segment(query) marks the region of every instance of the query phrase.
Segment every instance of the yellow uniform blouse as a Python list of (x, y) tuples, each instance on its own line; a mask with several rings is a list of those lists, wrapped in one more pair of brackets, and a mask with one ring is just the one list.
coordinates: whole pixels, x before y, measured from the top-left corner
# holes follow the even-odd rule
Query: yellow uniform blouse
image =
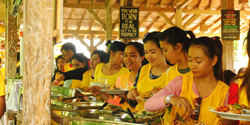
[[(171, 81), (178, 76), (183, 75), (185, 74), (181, 74), (178, 70), (178, 63), (176, 64), (175, 65), (170, 67), (167, 72), (167, 81), (166, 79), (167, 84)], [(184, 75), (192, 75), (192, 73), (190, 70), (189, 72)]]
[[(137, 84), (137, 90), (139, 93), (139, 95), (141, 95), (147, 92), (152, 90), (155, 86), (156, 87), (162, 88), (167, 85), (166, 82), (166, 74), (165, 76), (167, 69), (159, 78), (155, 79), (150, 79), (150, 73), (152, 66), (149, 64), (142, 66), (139, 76), (139, 78)], [(140, 111), (140, 110), (144, 109), (144, 107), (145, 101), (141, 100), (139, 100), (137, 106), (135, 108), (136, 111)]]
[[(238, 88), (239, 92), (239, 99), (238, 100), (240, 105), (243, 104), (249, 107), (249, 104), (247, 98), (246, 89), (242, 89), (240, 92), (240, 87), (243, 82), (242, 79), (239, 79), (239, 90)], [(240, 121), (240, 125), (250, 125), (250, 122), (248, 121)]]
[[(185, 74), (180, 73), (178, 70), (178, 63), (173, 66), (171, 66), (167, 71), (166, 85), (167, 84), (171, 81), (178, 76), (183, 75)], [(168, 119), (166, 118), (170, 117), (170, 115), (169, 110), (166, 110), (166, 113), (164, 115), (164, 119)], [(192, 76), (192, 72), (190, 70), (189, 72), (184, 75), (188, 75)], [(170, 122), (172, 121), (167, 121)]]
[(116, 83), (116, 81), (118, 77), (119, 76), (122, 74), (127, 73), (130, 71), (126, 68), (122, 67), (120, 70), (120, 71), (113, 75), (108, 76), (103, 74), (102, 70), (103, 68), (104, 63), (101, 63), (97, 65), (95, 71), (95, 76), (94, 81), (96, 82), (100, 82), (100, 78), (107, 78), (107, 81), (108, 85), (115, 85)]
[(4, 79), (1, 73), (0, 74), (0, 96), (4, 96), (5, 94), (5, 86)]
[[(55, 74), (55, 79), (57, 79), (57, 77), (62, 73), (58, 72)], [(64, 83), (64, 81), (60, 81), (59, 84), (59, 85), (63, 85)]]
[[(226, 96), (229, 89), (229, 88), (226, 84), (221, 81), (219, 81), (216, 86), (213, 92), (207, 97), (203, 99), (202, 100), (200, 106), (201, 106), (200, 109), (199, 119), (198, 117), (199, 122), (205, 123), (207, 125), (216, 125), (219, 123), (219, 119), (216, 115), (215, 113), (209, 111), (210, 108), (213, 107), (224, 106)], [(180, 97), (186, 97), (189, 101), (193, 108), (194, 110), (193, 101), (195, 98), (198, 98), (194, 93), (192, 88), (193, 84), (193, 77), (191, 77), (187, 75), (183, 75), (183, 80), (182, 91), (180, 95)], [(181, 109), (175, 106), (174, 105), (171, 111), (171, 121), (175, 119), (175, 114), (178, 112), (180, 116), (184, 116), (183, 115), (185, 112)]]
[(91, 82), (94, 82), (94, 79), (92, 79), (91, 74), (91, 69), (90, 69), (86, 71), (83, 75), (81, 86), (83, 88), (90, 86)]

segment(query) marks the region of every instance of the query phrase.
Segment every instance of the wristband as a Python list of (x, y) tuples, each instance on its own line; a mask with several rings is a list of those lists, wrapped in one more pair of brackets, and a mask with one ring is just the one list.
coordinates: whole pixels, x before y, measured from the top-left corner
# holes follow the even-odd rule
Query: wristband
[(59, 84), (58, 80), (56, 80), (56, 79), (52, 82), (56, 82), (57, 84), (58, 86)]
[(167, 95), (165, 99), (167, 103), (170, 103), (170, 98), (175, 95), (168, 95), (168, 97)]

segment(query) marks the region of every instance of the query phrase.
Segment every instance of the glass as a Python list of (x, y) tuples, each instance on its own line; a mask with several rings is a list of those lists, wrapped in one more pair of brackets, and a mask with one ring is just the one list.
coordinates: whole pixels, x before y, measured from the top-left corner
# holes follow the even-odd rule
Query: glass
[(128, 83), (129, 85), (129, 79), (128, 78), (124, 78), (122, 79), (121, 80), (120, 85), (120, 89), (128, 89), (129, 87)]
[(198, 120), (200, 111), (200, 107), (202, 99), (202, 97), (197, 97), (199, 98), (195, 98), (193, 101), (193, 104), (195, 108), (194, 111), (193, 119), (196, 120)]
[(107, 78), (100, 78), (100, 87), (104, 88), (108, 88), (109, 87), (107, 82)]

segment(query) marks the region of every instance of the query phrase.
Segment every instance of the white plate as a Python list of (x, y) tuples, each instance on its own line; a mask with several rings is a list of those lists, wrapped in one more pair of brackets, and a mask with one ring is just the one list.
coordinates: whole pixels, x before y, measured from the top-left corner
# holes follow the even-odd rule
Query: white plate
[(106, 92), (108, 94), (116, 95), (119, 94), (123, 94), (125, 92), (130, 91), (128, 89), (120, 90), (108, 90), (102, 89), (99, 91)]
[(145, 101), (149, 99), (144, 99), (139, 96), (137, 96), (136, 99), (141, 100), (145, 100)]
[(213, 109), (208, 110), (216, 114), (222, 118), (234, 120), (235, 120), (250, 121), (250, 115), (248, 114), (238, 114), (228, 113), (216, 111)]

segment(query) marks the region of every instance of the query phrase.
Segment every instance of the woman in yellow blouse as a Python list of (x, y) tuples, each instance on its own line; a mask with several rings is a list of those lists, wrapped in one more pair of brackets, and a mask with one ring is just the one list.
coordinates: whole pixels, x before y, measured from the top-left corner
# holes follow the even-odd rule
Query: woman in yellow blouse
[[(134, 82), (138, 71), (142, 65), (142, 63), (144, 60), (144, 54), (145, 56), (144, 49), (143, 44), (142, 44), (138, 42), (129, 42), (126, 46), (124, 53), (124, 62), (126, 66), (130, 71), (129, 73), (125, 73), (119, 76), (116, 82), (116, 88), (127, 89), (128, 89), (134, 85)], [(127, 104), (127, 99), (126, 94), (122, 95), (115, 96), (114, 100), (111, 96), (104, 92), (102, 92), (95, 90), (95, 94), (99, 94), (99, 92), (104, 99), (106, 101), (110, 104), (112, 104), (120, 106), (125, 110), (128, 108), (133, 112), (134, 108), (130, 107), (128, 103)], [(122, 97), (122, 101), (121, 99)]]
[[(83, 68), (84, 70), (84, 72), (90, 68), (87, 67), (89, 67), (87, 59), (82, 53), (76, 53), (72, 58), (71, 62), (74, 69), (76, 69)], [(59, 82), (63, 80), (73, 79), (70, 77), (74, 76), (78, 76), (79, 74), (70, 73), (72, 72), (70, 71), (66, 72), (71, 75), (63, 75), (66, 73), (63, 73), (56, 78), (52, 83), (52, 85), (59, 85)], [(81, 86), (82, 81), (81, 81), (82, 79), (83, 78), (76, 80), (73, 81), (75, 82), (72, 82), (71, 88), (80, 88)], [(80, 76), (82, 76), (81, 74)]]
[(4, 79), (1, 73), (0, 74), (0, 120), (4, 114), (5, 110), (6, 111), (5, 96), (5, 86)]
[(118, 41), (114, 41), (112, 44), (110, 40), (109, 42), (108, 40), (107, 45), (110, 46), (108, 53), (109, 57), (109, 62), (107, 63), (101, 63), (96, 66), (95, 73), (95, 77), (94, 81), (96, 82), (100, 82), (100, 79), (104, 78), (105, 79), (106, 79), (107, 84), (111, 86), (116, 84), (116, 81), (119, 75), (120, 76), (122, 74), (130, 72), (129, 71), (128, 69), (123, 67), (123, 61), (125, 45), (124, 43)]
[[(226, 84), (222, 82), (222, 46), (221, 42), (218, 38), (200, 37), (193, 41), (190, 47), (188, 52), (189, 60), (189, 66), (194, 76), (186, 75), (178, 76), (171, 81), (160, 91), (148, 100), (145, 104), (145, 109), (152, 112), (157, 111), (163, 109), (167, 107), (171, 104), (173, 106), (171, 112), (170, 117), (167, 117), (168, 120), (164, 119), (164, 124), (169, 125), (175, 120), (177, 112), (180, 116), (185, 118), (189, 116), (193, 116), (192, 118), (208, 125), (219, 125), (219, 120), (215, 113), (209, 111), (210, 107), (215, 107), (227, 105), (228, 97), (228, 92), (229, 88)], [(166, 122), (170, 120), (172, 122)]]
[[(135, 81), (135, 88), (131, 89), (130, 90), (127, 96), (132, 107), (136, 106), (136, 107), (135, 107), (137, 111), (144, 109), (144, 103), (146, 103), (142, 100), (137, 100), (138, 104), (136, 105), (136, 102), (135, 102), (137, 96), (139, 96), (147, 92), (153, 90), (155, 86), (156, 87), (163, 88), (166, 84), (166, 75), (165, 77), (166, 72), (169, 67), (169, 66), (162, 53), (159, 42), (158, 37), (159, 36), (161, 32), (152, 32), (144, 35), (143, 44), (144, 42), (144, 47), (145, 57), (149, 63), (149, 64), (143, 66), (138, 74), (137, 81)], [(130, 101), (130, 100), (134, 100), (134, 101)], [(134, 104), (131, 103), (134, 102)]]
[[(52, 80), (53, 81), (61, 74), (64, 72), (64, 67), (66, 63), (66, 62), (62, 55), (59, 55), (56, 59), (56, 69), (54, 74)], [(61, 81), (60, 80), (59, 85), (63, 85), (63, 83), (65, 82)]]
[(82, 80), (81, 88), (89, 87), (90, 85), (90, 83), (94, 81), (95, 73), (96, 66), (100, 63), (107, 63), (108, 61), (108, 57), (107, 53), (101, 50), (97, 50), (93, 52), (91, 56), (90, 63), (91, 68), (83, 74), (82, 79)]

